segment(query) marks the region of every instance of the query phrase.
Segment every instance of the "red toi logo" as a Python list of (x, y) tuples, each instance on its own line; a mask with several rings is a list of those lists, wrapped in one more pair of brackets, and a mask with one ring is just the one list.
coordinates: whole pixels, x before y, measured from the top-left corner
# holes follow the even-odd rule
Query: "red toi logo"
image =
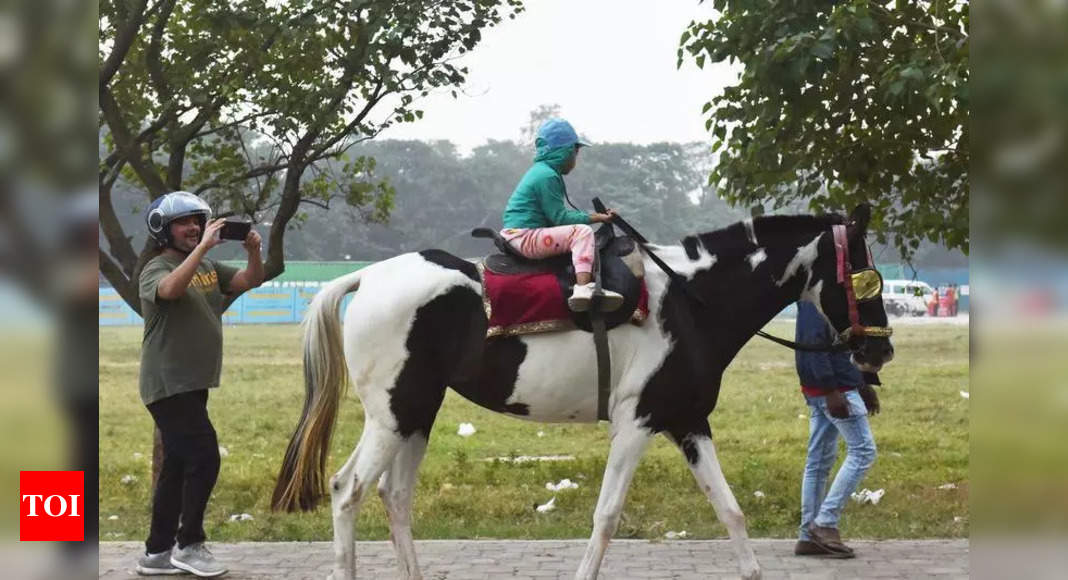
[(20, 471), (20, 541), (84, 541), (84, 476), (82, 471)]

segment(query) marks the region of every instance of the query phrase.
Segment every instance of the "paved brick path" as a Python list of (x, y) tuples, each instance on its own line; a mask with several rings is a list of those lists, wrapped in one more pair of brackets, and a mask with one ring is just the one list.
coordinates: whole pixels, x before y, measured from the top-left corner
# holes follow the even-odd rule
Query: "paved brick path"
[[(755, 540), (754, 547), (767, 579), (811, 580), (829, 578), (918, 579), (922, 578), (963, 579), (969, 576), (969, 545), (967, 540), (851, 541), (859, 557), (852, 560), (830, 560), (793, 557), (791, 540)], [(585, 540), (516, 541), (437, 541), (416, 541), (420, 565), (426, 580), (487, 580), (500, 578), (547, 579), (571, 579), (587, 545)], [(655, 579), (696, 579), (739, 578), (732, 549), (726, 540), (649, 542), (642, 540), (616, 540), (610, 545), (600, 575), (608, 580)], [(333, 550), (329, 542), (293, 543), (269, 543), (208, 544), (216, 555), (230, 567), (229, 579), (324, 579), (330, 570)], [(358, 577), (362, 579), (394, 579), (397, 575), (392, 547), (388, 542), (357, 542)], [(129, 542), (103, 542), (100, 546), (100, 578), (115, 579), (136, 577), (132, 567), (141, 544)]]

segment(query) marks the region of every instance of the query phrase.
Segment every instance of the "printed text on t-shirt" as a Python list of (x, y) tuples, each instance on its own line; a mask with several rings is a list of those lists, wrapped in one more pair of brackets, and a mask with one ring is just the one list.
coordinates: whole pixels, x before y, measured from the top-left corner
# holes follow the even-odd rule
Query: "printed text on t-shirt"
[(218, 277), (216, 271), (213, 270), (209, 273), (199, 273), (194, 276), (191, 281), (191, 285), (203, 292), (207, 292), (218, 285)]

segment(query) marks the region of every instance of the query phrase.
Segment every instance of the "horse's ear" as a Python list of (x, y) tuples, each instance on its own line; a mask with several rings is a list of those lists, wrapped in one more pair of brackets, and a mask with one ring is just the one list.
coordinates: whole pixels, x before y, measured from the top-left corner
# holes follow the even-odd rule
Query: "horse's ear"
[(851, 238), (858, 235), (862, 236), (866, 234), (868, 225), (871, 217), (871, 207), (866, 203), (861, 203), (854, 209), (849, 218), (847, 225), (847, 230)]

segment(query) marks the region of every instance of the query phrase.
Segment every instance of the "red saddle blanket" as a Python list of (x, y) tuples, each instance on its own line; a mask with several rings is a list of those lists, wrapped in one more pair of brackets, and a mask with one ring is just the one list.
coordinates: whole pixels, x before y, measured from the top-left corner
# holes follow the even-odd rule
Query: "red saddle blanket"
[[(555, 275), (551, 272), (528, 274), (497, 274), (488, 270), (482, 270), (484, 305), (489, 322), (487, 336), (516, 335), (565, 330), (576, 328), (563, 293)], [(641, 324), (648, 315), (648, 293), (643, 279), (638, 305), (631, 317), (631, 323)]]

